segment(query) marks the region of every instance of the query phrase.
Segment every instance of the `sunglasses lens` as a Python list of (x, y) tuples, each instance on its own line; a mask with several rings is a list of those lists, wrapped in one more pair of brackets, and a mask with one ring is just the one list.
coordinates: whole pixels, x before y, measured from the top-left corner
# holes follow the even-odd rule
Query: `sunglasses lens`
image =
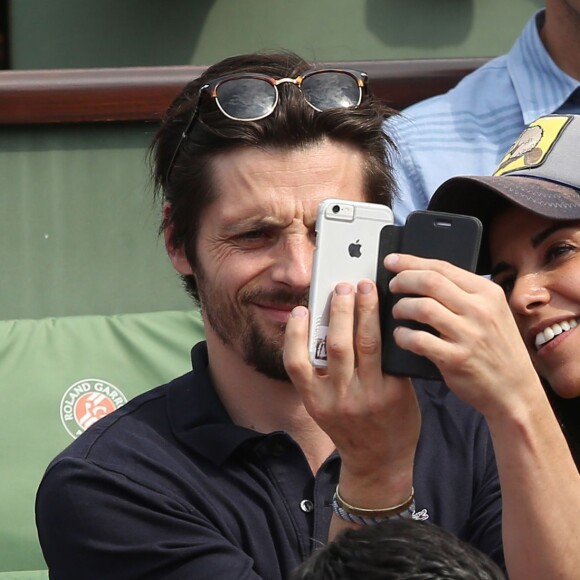
[(217, 103), (224, 114), (237, 120), (256, 120), (268, 116), (275, 108), (277, 101), (277, 89), (266, 81), (258, 78), (234, 78), (223, 82), (216, 88)]
[(319, 111), (322, 111), (335, 108), (342, 108), (355, 107), (360, 104), (362, 96), (361, 88), (359, 87), (356, 79), (348, 73), (340, 72), (325, 71), (308, 75), (303, 81), (301, 87), (304, 96), (310, 105)]

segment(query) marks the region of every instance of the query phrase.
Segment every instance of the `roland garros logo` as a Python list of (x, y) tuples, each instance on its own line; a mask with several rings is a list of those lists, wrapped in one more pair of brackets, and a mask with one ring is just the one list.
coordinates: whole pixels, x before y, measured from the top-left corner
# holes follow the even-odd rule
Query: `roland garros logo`
[(72, 438), (76, 438), (97, 421), (127, 402), (126, 398), (120, 390), (106, 381), (97, 379), (83, 379), (71, 385), (63, 395), (60, 406), (60, 414), (63, 425)]

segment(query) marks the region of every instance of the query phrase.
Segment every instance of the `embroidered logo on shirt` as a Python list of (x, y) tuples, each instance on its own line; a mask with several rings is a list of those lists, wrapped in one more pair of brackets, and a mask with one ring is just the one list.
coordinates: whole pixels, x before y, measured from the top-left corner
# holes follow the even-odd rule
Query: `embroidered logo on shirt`
[(413, 520), (425, 520), (429, 519), (429, 515), (426, 508), (425, 510), (425, 508), (419, 511), (414, 511), (412, 517)]
[(124, 394), (116, 387), (106, 381), (98, 379), (84, 379), (76, 382), (67, 389), (62, 398), (60, 405), (60, 414), (63, 425), (71, 437), (76, 438), (101, 418), (125, 404), (127, 400)]

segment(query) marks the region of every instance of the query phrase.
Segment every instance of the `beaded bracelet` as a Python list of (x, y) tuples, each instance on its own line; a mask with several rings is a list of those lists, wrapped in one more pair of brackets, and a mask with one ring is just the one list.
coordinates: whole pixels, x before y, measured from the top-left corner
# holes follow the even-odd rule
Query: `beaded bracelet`
[(339, 492), (339, 487), (337, 486), (333, 499), (332, 506), (334, 513), (343, 520), (360, 525), (370, 525), (378, 523), (387, 519), (396, 517), (403, 518), (412, 518), (415, 511), (414, 488), (412, 487), (410, 495), (405, 501), (398, 505), (383, 509), (371, 509), (359, 508), (351, 505), (344, 501)]

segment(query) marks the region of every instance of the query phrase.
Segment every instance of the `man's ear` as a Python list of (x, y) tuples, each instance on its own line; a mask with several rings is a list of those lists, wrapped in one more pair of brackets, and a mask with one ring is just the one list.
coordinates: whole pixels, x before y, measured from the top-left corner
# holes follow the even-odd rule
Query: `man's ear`
[(187, 258), (183, 244), (177, 247), (173, 244), (172, 239), (173, 224), (171, 222), (169, 218), (170, 217), (171, 205), (169, 202), (164, 202), (163, 207), (163, 232), (166, 250), (173, 266), (180, 275), (192, 275), (193, 272)]

